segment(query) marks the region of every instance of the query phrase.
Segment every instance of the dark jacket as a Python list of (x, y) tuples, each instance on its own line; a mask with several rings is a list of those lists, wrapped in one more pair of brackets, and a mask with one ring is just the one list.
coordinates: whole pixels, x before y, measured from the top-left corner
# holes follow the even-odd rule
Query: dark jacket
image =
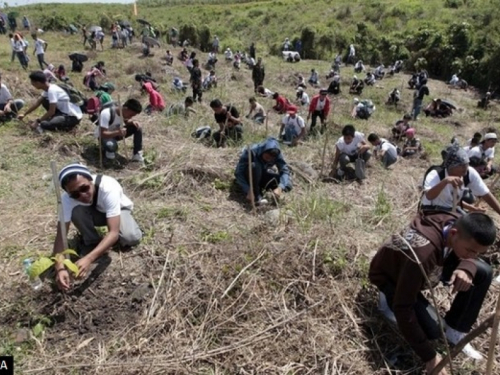
[[(281, 151), (272, 163), (266, 163), (262, 158), (262, 154), (266, 151), (272, 149), (280, 149), (278, 141), (274, 138), (271, 137), (262, 142), (251, 146), (252, 163), (255, 168), (260, 168), (264, 171), (276, 165), (280, 176), (279, 187), (284, 190), (289, 185), (290, 171), (288, 166), (282, 155)], [(248, 164), (248, 151), (245, 147), (236, 168), (235, 173), (236, 180), (246, 195), (250, 189), (248, 178), (248, 173), (249, 169)]]
[[(401, 333), (420, 358), (425, 362), (435, 357), (435, 352), (418, 322), (414, 307), (417, 301), (417, 297), (421, 291), (427, 288), (426, 282), (417, 263), (413, 261), (414, 257), (411, 251), (398, 235), (393, 235), (379, 250), (371, 262), (369, 273), (369, 280), (381, 290), (388, 284), (392, 284), (395, 288), (395, 293), (391, 307), (394, 313)], [(437, 213), (417, 216), (413, 221), (401, 234), (412, 246), (433, 285), (437, 284), (440, 279), (445, 258), (444, 251), (446, 240), (443, 230), (446, 226), (455, 222), (459, 215), (452, 213)], [(473, 260), (462, 260), (456, 269), (465, 270), (474, 278), (477, 269)]]
[(263, 65), (258, 63), (253, 67), (252, 74), (252, 80), (256, 82), (263, 82), (265, 77), (265, 69)]

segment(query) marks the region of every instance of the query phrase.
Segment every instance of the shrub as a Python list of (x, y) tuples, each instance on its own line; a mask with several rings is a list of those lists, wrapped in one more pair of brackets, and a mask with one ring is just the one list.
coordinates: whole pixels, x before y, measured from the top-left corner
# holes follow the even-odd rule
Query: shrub
[(210, 30), (208, 26), (204, 24), (200, 29), (198, 33), (200, 46), (200, 50), (203, 52), (207, 52), (211, 50), (212, 40), (212, 38)]
[(196, 47), (199, 46), (199, 37), (198, 32), (196, 26), (192, 25), (187, 25), (185, 24), (180, 27), (179, 34), (180, 40), (183, 41), (187, 39), (189, 40), (191, 45)]

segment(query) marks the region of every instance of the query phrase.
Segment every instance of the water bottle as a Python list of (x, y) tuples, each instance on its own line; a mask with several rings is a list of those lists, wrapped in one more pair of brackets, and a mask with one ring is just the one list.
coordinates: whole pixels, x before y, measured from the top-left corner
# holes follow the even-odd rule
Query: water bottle
[[(32, 289), (36, 291), (40, 289), (42, 286), (42, 282), (38, 276), (34, 278), (29, 278)], [(29, 277), (29, 272), (32, 265), (32, 260), (28, 258), (23, 261), (23, 267), (25, 272)]]

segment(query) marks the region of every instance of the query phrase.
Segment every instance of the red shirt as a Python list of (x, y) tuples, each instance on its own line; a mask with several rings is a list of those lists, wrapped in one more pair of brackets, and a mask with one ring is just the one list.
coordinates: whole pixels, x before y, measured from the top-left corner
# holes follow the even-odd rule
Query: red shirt
[[(320, 98), (321, 95), (320, 94), (316, 94), (312, 99), (310, 103), (309, 109), (309, 113), (316, 111), (316, 107)], [(329, 113), (330, 109), (330, 100), (327, 95), (326, 97), (325, 95), (325, 103), (322, 111), (324, 116), (326, 117)]]
[(143, 87), (148, 94), (149, 94), (149, 99), (151, 107), (152, 105), (153, 110), (156, 110), (161, 111), (165, 109), (165, 104), (164, 100), (160, 94), (155, 90), (150, 82), (144, 82)]

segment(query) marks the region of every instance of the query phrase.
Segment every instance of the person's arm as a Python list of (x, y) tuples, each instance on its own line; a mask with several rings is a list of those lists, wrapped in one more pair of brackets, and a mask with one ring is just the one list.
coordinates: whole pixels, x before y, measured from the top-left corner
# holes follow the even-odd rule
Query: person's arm
[(500, 204), (499, 202), (494, 195), (490, 192), (487, 193), (487, 194), (479, 198), (485, 199), (484, 200), (496, 213), (500, 215)]
[(366, 141), (362, 141), (358, 144), (362, 145), (359, 147), (358, 154), (360, 155), (369, 150), (370, 149), (370, 145), (365, 142)]
[(315, 102), (317, 102), (314, 97), (310, 102), (309, 107), (308, 115), (307, 117), (307, 121), (309, 121), (311, 117), (317, 103)]
[(100, 127), (100, 138), (102, 139), (107, 138), (124, 137), (126, 134), (126, 129), (124, 128), (122, 129), (120, 128), (116, 130), (112, 131), (106, 128)]
[(51, 119), (55, 114), (56, 113), (56, 109), (57, 103), (49, 103), (49, 107), (45, 114), (40, 118), (39, 118), (38, 122), (39, 122)]
[(28, 108), (28, 110), (22, 116), (22, 114), (18, 116), (18, 119), (21, 120), (34, 111), (41, 105), (44, 99), (41, 95), (32, 106)]
[(234, 125), (239, 124), (241, 121), (237, 112), (234, 113), (234, 117), (233, 114), (232, 112), (231, 114), (231, 110), (228, 110), (227, 114), (228, 114), (227, 118), (227, 122), (230, 123), (232, 123)]
[(357, 110), (357, 106), (354, 106), (353, 111), (352, 109), (351, 115), (354, 119), (356, 116), (357, 111), (355, 110)]
[(275, 194), (276, 192), (278, 196), (289, 184), (290, 174), (290, 170), (288, 166), (281, 153), (277, 156), (276, 163), (278, 171), (278, 172), (280, 176), (280, 180), (277, 189), (275, 189)]
[(96, 247), (89, 253), (77, 261), (76, 264), (79, 268), (79, 272), (78, 277), (81, 278), (87, 276), (90, 266), (94, 262), (113, 246), (117, 242), (119, 238), (120, 220), (120, 215), (115, 216), (107, 218), (107, 222), (108, 232), (102, 239)]
[(48, 43), (46, 42), (44, 42), (44, 51), (47, 51), (48, 45)]
[[(453, 176), (447, 176), (447, 177), (431, 188), (425, 193), (426, 198), (429, 200), (433, 200), (437, 198), (441, 193), (444, 188), (449, 184), (453, 187), (460, 187), (463, 183), (463, 181), (461, 177)], [(429, 179), (429, 176), (426, 178)]]

